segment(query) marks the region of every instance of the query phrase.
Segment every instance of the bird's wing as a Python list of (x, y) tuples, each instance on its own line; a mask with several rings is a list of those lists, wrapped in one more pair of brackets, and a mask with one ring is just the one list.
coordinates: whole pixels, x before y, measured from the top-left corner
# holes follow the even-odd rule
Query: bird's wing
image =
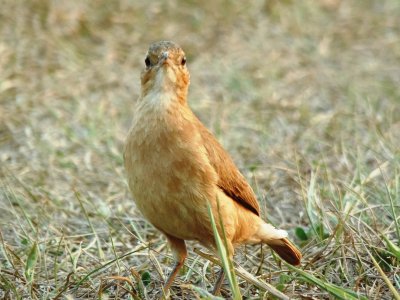
[(229, 155), (223, 148), (210, 131), (202, 124), (200, 120), (197, 120), (199, 130), (211, 164), (216, 171), (219, 177), (218, 185), (224, 192), (228, 196), (257, 215), (260, 216), (260, 206), (252, 189), (235, 165), (232, 159)]

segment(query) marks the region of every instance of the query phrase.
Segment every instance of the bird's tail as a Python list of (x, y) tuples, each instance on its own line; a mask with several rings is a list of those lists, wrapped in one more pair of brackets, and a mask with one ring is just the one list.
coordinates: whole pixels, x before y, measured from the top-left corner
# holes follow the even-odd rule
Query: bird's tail
[(291, 243), (287, 237), (288, 235), (286, 231), (277, 229), (269, 224), (265, 223), (260, 226), (258, 233), (258, 236), (262, 242), (267, 244), (269, 246), (283, 259), (290, 264), (295, 265), (299, 265), (301, 261), (302, 255), (301, 253), (293, 243)]

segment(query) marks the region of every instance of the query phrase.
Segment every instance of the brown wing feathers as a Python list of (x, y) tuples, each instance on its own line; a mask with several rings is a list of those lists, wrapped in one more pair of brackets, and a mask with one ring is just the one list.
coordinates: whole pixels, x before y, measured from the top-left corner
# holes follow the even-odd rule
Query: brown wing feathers
[[(216, 171), (219, 177), (218, 186), (229, 197), (251, 211), (258, 216), (260, 215), (260, 209), (259, 204), (252, 189), (238, 170), (230, 157), (214, 137), (204, 126), (198, 119), (197, 121), (199, 130), (204, 141), (204, 145), (208, 154), (210, 162)], [(300, 265), (302, 254), (286, 237), (282, 239), (264, 241), (287, 262), (293, 265)]]
[(214, 168), (219, 176), (218, 187), (222, 189), (226, 195), (254, 213), (258, 216), (260, 215), (260, 207), (252, 189), (246, 181), (241, 173), (239, 172), (231, 158), (226, 152), (215, 138), (201, 122), (197, 119), (201, 135), (204, 141), (204, 144), (209, 156), (210, 163)]

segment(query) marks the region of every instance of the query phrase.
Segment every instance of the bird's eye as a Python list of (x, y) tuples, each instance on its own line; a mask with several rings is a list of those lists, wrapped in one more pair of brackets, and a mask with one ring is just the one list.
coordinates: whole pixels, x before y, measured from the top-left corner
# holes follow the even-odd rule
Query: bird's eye
[(150, 67), (151, 63), (150, 59), (148, 58), (150, 57), (146, 57), (145, 59), (145, 63), (146, 67)]
[(186, 57), (183, 57), (181, 61), (181, 64), (184, 66), (186, 63)]

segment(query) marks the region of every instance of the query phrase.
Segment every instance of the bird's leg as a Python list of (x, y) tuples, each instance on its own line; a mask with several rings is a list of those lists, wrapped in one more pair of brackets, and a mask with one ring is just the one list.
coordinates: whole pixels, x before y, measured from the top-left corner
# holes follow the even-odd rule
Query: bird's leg
[(174, 255), (177, 262), (175, 264), (173, 269), (163, 287), (164, 292), (167, 292), (174, 280), (179, 271), (182, 267), (184, 264), (185, 259), (187, 255), (186, 245), (185, 244), (184, 240), (179, 239), (171, 236), (170, 235), (166, 235), (167, 238)]
[(175, 264), (173, 269), (163, 287), (164, 291), (167, 292), (175, 278), (182, 266), (183, 266), (184, 262), (185, 261), (177, 261)]
[(217, 296), (219, 294), (225, 275), (224, 270), (221, 266), (220, 272), (219, 270), (218, 278), (215, 284), (213, 289), (212, 294)]

